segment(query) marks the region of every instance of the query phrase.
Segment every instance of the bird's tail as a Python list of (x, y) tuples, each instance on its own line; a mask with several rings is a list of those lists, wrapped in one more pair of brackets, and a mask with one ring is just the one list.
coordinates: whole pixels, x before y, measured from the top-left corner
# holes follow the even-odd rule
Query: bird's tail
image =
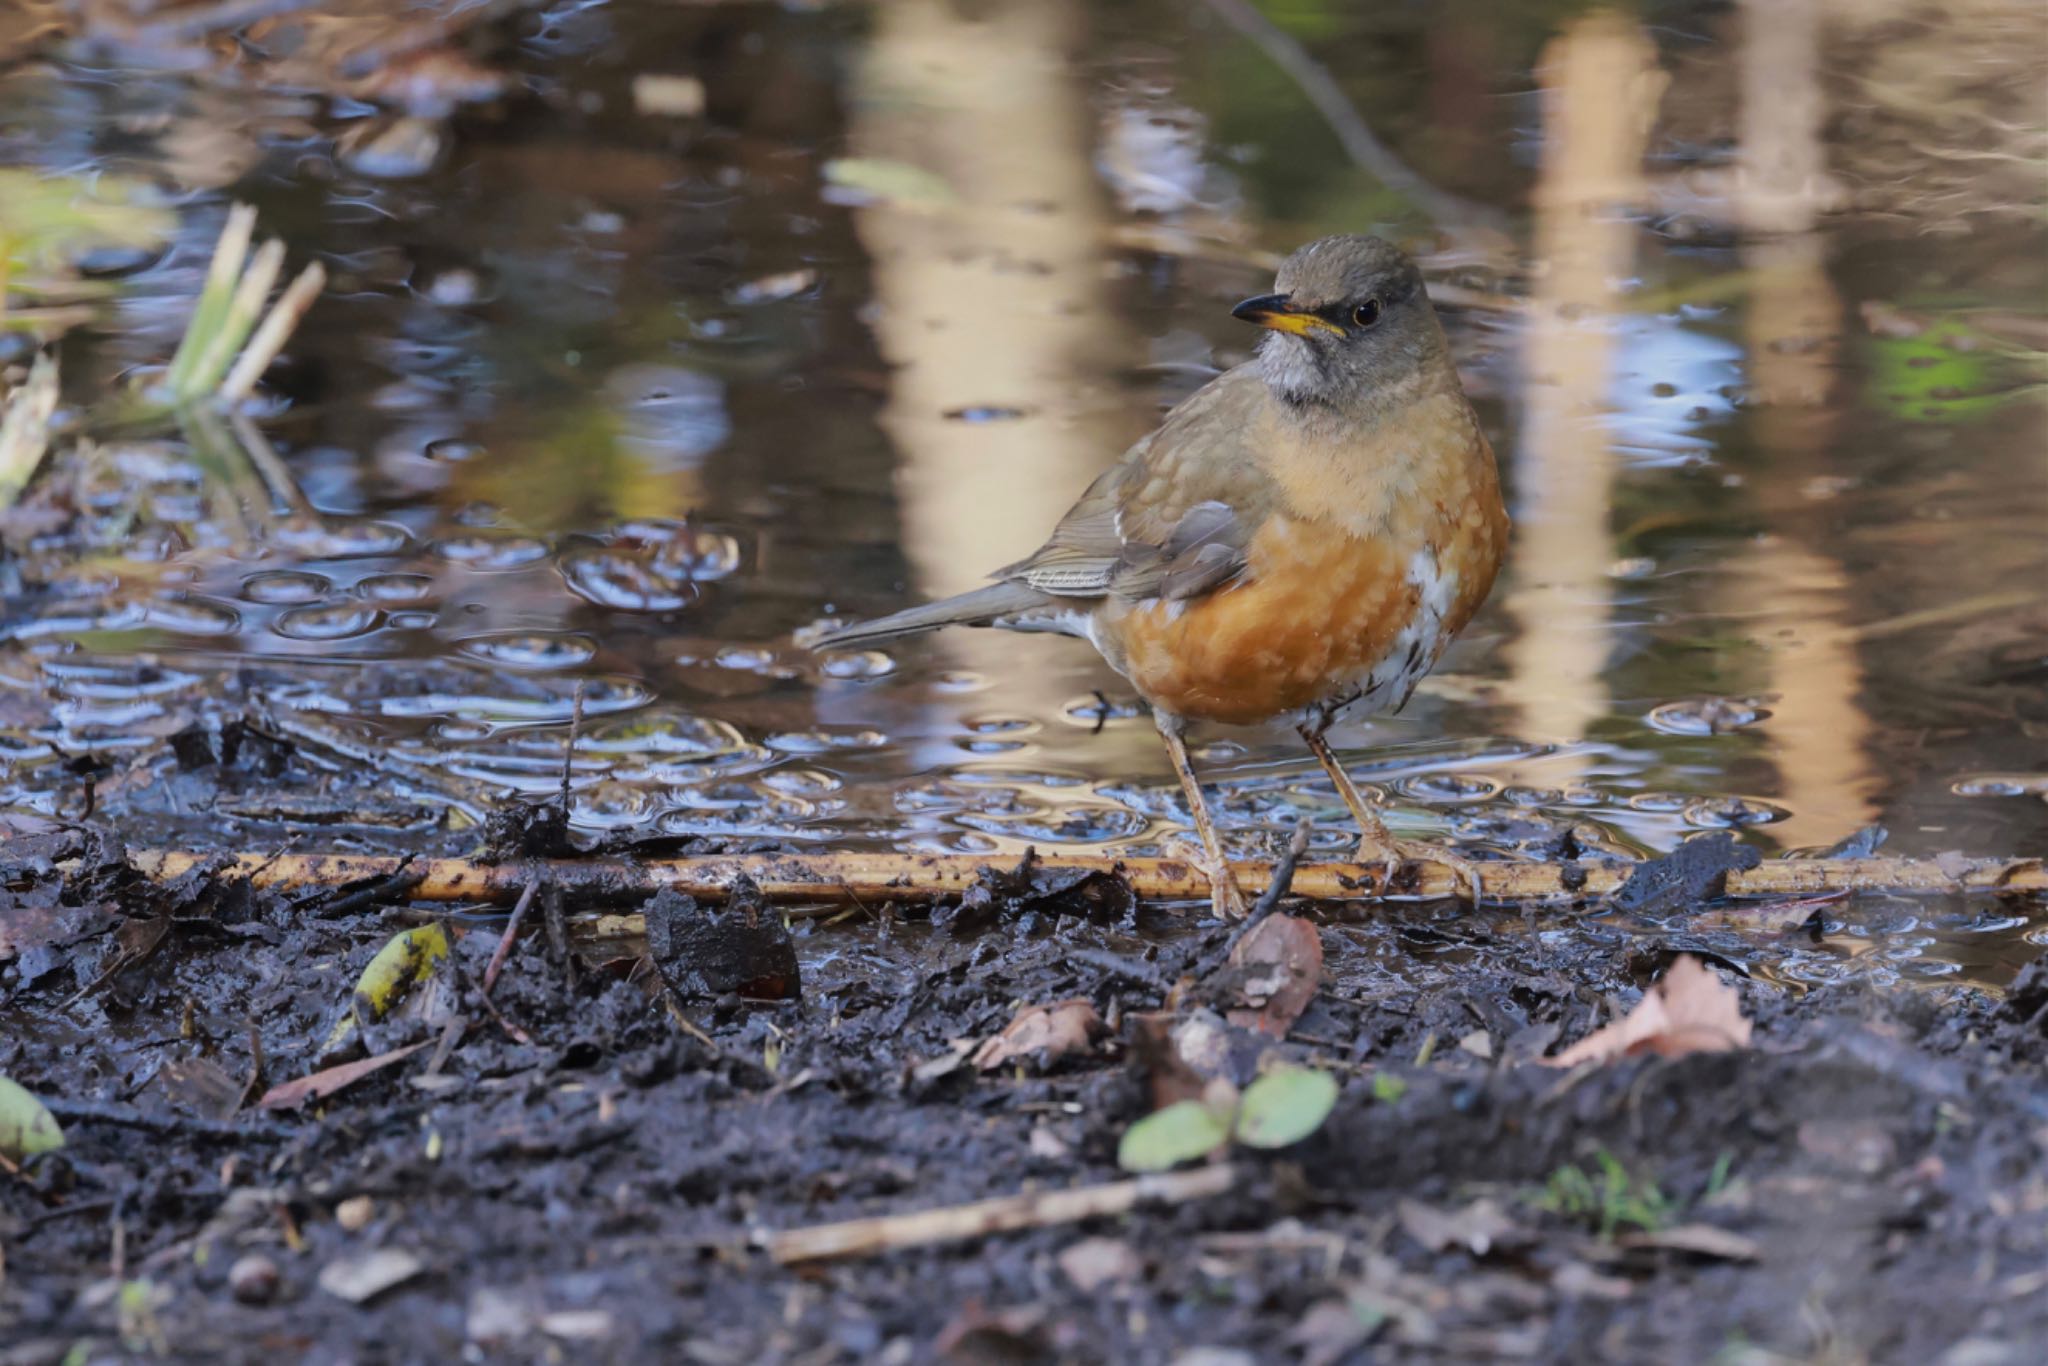
[(1001, 582), (976, 590), (909, 609), (868, 622), (857, 623), (826, 632), (811, 642), (813, 649), (843, 649), (863, 647), (881, 641), (951, 625), (983, 625), (1043, 608), (1047, 602), (1045, 595), (1026, 585), (1013, 582)]

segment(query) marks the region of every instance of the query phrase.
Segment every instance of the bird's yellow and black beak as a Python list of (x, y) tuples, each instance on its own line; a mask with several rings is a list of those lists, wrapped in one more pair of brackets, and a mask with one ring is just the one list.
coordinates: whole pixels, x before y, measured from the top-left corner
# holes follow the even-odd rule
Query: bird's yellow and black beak
[(1299, 336), (1309, 336), (1317, 330), (1343, 336), (1343, 328), (1316, 313), (1296, 306), (1287, 294), (1274, 294), (1247, 299), (1232, 308), (1232, 317), (1266, 328)]

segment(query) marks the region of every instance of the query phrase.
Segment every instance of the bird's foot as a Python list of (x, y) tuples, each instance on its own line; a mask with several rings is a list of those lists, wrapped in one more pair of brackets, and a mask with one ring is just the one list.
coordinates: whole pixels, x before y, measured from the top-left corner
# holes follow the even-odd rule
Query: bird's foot
[(1355, 860), (1362, 865), (1379, 865), (1383, 888), (1395, 878), (1406, 862), (1434, 863), (1448, 867), (1453, 871), (1459, 898), (1476, 908), (1484, 893), (1478, 865), (1446, 847), (1421, 841), (1396, 839), (1375, 813), (1368, 821), (1363, 821)]
[(1228, 921), (1242, 920), (1249, 914), (1249, 905), (1226, 858), (1219, 862), (1210, 858), (1206, 853), (1187, 846), (1178, 846), (1176, 852), (1204, 874), (1211, 887), (1213, 909), (1219, 918)]

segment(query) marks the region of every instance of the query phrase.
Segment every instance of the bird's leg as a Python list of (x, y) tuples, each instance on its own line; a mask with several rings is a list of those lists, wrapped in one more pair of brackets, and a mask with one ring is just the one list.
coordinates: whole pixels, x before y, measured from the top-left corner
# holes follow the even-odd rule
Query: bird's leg
[(1184, 739), (1184, 723), (1176, 716), (1155, 710), (1155, 722), (1187, 799), (1204, 850), (1205, 870), (1211, 885), (1213, 906), (1220, 917), (1231, 920), (1242, 919), (1247, 913), (1247, 905), (1226, 857), (1215, 823), (1189, 759)]
[(1360, 864), (1378, 863), (1389, 880), (1405, 860), (1434, 862), (1453, 868), (1462, 896), (1476, 907), (1483, 891), (1477, 866), (1446, 848), (1421, 842), (1394, 839), (1377, 810), (1357, 788), (1328, 745), (1325, 735), (1327, 718), (1322, 723), (1308, 722), (1298, 727), (1300, 735), (1332, 781), (1359, 828), (1360, 836), (1356, 857)]

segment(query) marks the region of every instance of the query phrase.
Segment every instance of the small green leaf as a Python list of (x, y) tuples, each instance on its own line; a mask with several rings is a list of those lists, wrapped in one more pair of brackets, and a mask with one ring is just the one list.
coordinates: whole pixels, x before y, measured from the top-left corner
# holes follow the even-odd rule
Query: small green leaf
[(1125, 1133), (1117, 1151), (1119, 1167), (1132, 1172), (1159, 1172), (1214, 1152), (1229, 1140), (1227, 1120), (1199, 1100), (1184, 1100), (1159, 1110), (1137, 1121)]
[(1308, 1137), (1322, 1125), (1335, 1106), (1340, 1086), (1329, 1074), (1305, 1067), (1285, 1066), (1273, 1069), (1255, 1080), (1244, 1092), (1236, 1121), (1235, 1137), (1250, 1147), (1271, 1149), (1289, 1146)]
[(61, 1127), (39, 1099), (9, 1078), (0, 1075), (0, 1155), (14, 1161), (62, 1148), (65, 1140)]
[(1374, 1074), (1371, 1086), (1372, 1095), (1375, 1101), (1390, 1105), (1397, 1104), (1403, 1097), (1408, 1087), (1407, 1082), (1400, 1076), (1382, 1071)]

